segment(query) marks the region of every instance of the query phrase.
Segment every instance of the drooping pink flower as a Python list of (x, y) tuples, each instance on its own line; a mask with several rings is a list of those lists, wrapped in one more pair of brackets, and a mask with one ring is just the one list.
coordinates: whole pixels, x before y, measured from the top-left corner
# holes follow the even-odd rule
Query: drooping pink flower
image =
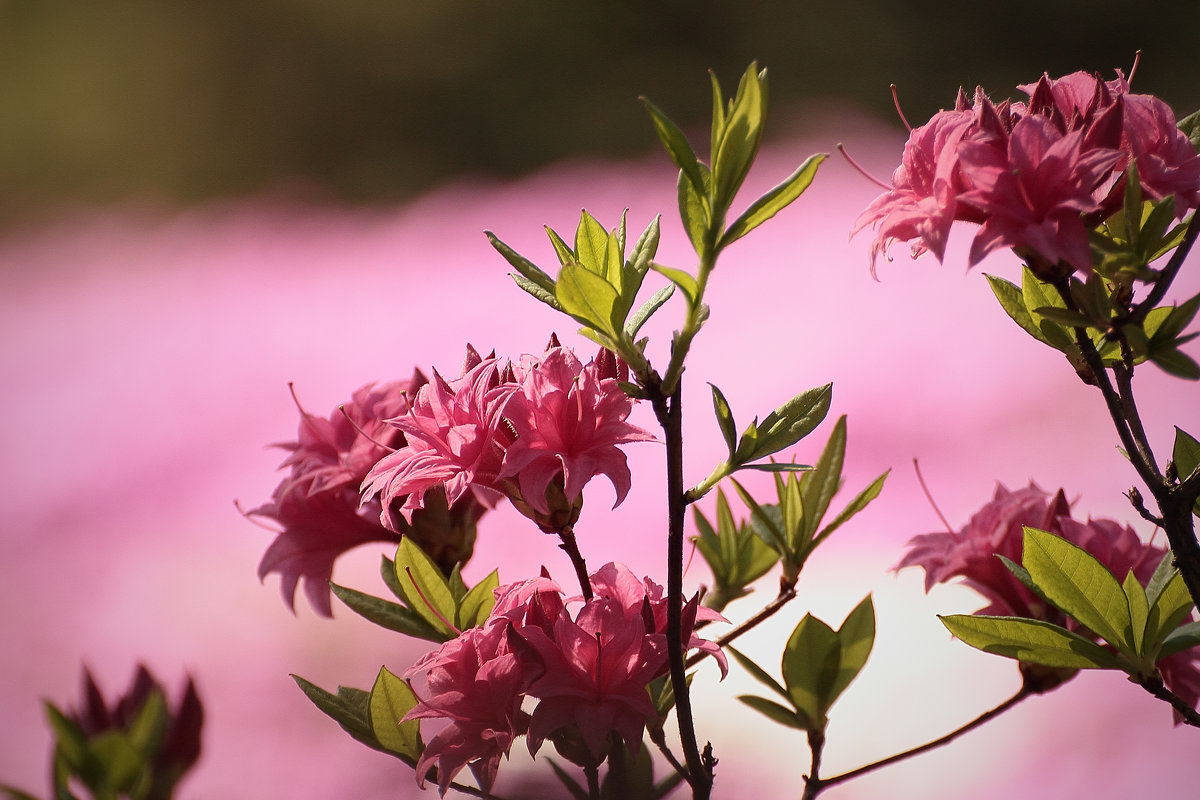
[(364, 504), (377, 495), (381, 502), (380, 521), (393, 531), (399, 526), (390, 510), (393, 501), (404, 497), (399, 513), (411, 524), (413, 512), (423, 507), (426, 491), (443, 485), (447, 500), (452, 506), (470, 490), (482, 504), (492, 505), (499, 496), (495, 488), (504, 452), (503, 412), (517, 385), (502, 379), (499, 365), (494, 357), (476, 360), (471, 350), (460, 378), (448, 382), (435, 371), (433, 380), (421, 387), (408, 413), (387, 421), (405, 435), (405, 445), (380, 459), (365, 477), (361, 487)]
[(310, 604), (321, 615), (332, 616), (328, 584), (336, 558), (353, 547), (373, 541), (398, 541), (400, 536), (377, 523), (380, 510), (377, 503), (360, 510), (357, 487), (374, 463), (403, 440), (400, 433), (382, 420), (406, 411), (408, 399), (426, 379), (417, 371), (409, 381), (366, 385), (355, 391), (350, 401), (327, 418), (314, 416), (296, 402), (301, 415), (297, 441), (278, 445), (291, 452), (281, 466), (290, 470), (273, 493), (272, 500), (247, 514), (272, 521), (282, 528), (261, 559), (258, 571), (261, 580), (274, 571), (280, 573), (282, 595), (288, 606), (294, 610), (294, 594), (301, 579)]
[(1052, 267), (1062, 262), (1071, 266), (1067, 272), (1091, 270), (1092, 256), (1082, 215), (1095, 211), (1099, 204), (1094, 194), (1122, 157), (1119, 150), (1104, 148), (1084, 149), (1084, 133), (1078, 130), (1063, 134), (1046, 116), (1030, 115), (1017, 120), (1007, 141), (1007, 152), (1001, 153), (996, 147), (976, 142), (963, 142), (958, 150), (961, 170), (972, 189), (959, 196), (960, 201), (979, 210), (986, 217), (972, 244), (968, 266), (975, 266), (985, 255), (1001, 247), (1009, 247), (1035, 265), (1038, 259)]
[(602, 474), (609, 478), (616, 493), (616, 506), (625, 498), (632, 481), (625, 455), (616, 445), (639, 441), (653, 441), (653, 435), (627, 422), (633, 403), (617, 384), (615, 366), (609, 365), (610, 377), (602, 371), (609, 362), (599, 358), (585, 367), (569, 348), (552, 346), (539, 361), (525, 363), (519, 370), (519, 391), (513, 394), (504, 412), (516, 437), (504, 452), (501, 478), (516, 478), (523, 501), (542, 514), (550, 514), (545, 492), (553, 480), (561, 478), (567, 503), (574, 503), (592, 477)]
[[(1089, 518), (1086, 522), (1074, 519), (1062, 489), (1051, 496), (1033, 483), (1027, 487), (1013, 492), (998, 483), (994, 498), (972, 516), (961, 531), (932, 533), (915, 536), (896, 569), (920, 565), (925, 571), (925, 589), (958, 578), (989, 601), (987, 606), (973, 613), (990, 616), (1014, 616), (1044, 620), (1060, 624), (1068, 623), (1059, 612), (1024, 586), (996, 556), (1003, 556), (1020, 565), (1023, 545), (1023, 530), (1026, 526), (1054, 533), (1092, 553), (1120, 582), (1131, 571), (1144, 586), (1167, 551), (1142, 541), (1130, 527), (1108, 518)], [(1163, 659), (1158, 665), (1167, 686), (1194, 706), (1200, 699), (1200, 654), (1191, 649)]]
[(1135, 160), (1143, 192), (1151, 199), (1158, 201), (1172, 195), (1175, 199), (1175, 216), (1180, 219), (1189, 211), (1200, 207), (1200, 156), (1184, 133), (1178, 129), (1174, 113), (1166, 103), (1151, 95), (1128, 95), (1124, 100), (1124, 146)]
[(957, 199), (964, 189), (958, 167), (957, 145), (972, 127), (974, 116), (968, 109), (939, 112), (924, 125), (913, 129), (904, 148), (902, 163), (893, 173), (893, 188), (875, 199), (859, 217), (851, 232), (852, 237), (867, 226), (876, 226), (877, 235), (871, 246), (870, 259), (872, 275), (879, 255), (884, 254), (897, 242), (912, 242), (911, 255), (915, 258), (927, 251), (932, 251), (939, 261), (943, 258), (950, 227), (957, 217)]
[(542, 670), (542, 665), (512, 647), (515, 640), (511, 622), (503, 617), (491, 618), (483, 627), (466, 630), (417, 662), (405, 673), (405, 677), (427, 672), (425, 684), (419, 693), (419, 702), (403, 719), (442, 719), (450, 722), (428, 742), (416, 766), (417, 782), (423, 787), (429, 765), (436, 763), (440, 793), (444, 795), (455, 775), (469, 764), (484, 791), (491, 791), (502, 757), (508, 757), (514, 739), (526, 731), (530, 718), (521, 708), (525, 691)]

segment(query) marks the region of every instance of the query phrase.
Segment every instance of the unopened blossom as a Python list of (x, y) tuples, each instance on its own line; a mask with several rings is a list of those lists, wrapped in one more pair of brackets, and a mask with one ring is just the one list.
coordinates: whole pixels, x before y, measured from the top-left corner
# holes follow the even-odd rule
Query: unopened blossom
[(283, 600), (294, 610), (294, 594), (301, 579), (312, 608), (326, 616), (332, 615), (328, 584), (336, 558), (355, 546), (374, 541), (399, 541), (399, 535), (377, 523), (382, 509), (376, 504), (360, 509), (358, 486), (376, 461), (403, 440), (401, 433), (383, 421), (407, 410), (408, 400), (426, 379), (417, 371), (409, 381), (369, 384), (355, 391), (351, 400), (325, 418), (312, 415), (296, 402), (301, 415), (297, 441), (277, 445), (291, 452), (280, 467), (290, 470), (274, 491), (271, 501), (247, 513), (274, 523), (281, 529), (261, 560), (258, 571), (260, 579), (273, 572), (280, 573)]
[(439, 788), (443, 796), (456, 774), (469, 765), (484, 791), (491, 791), (501, 758), (508, 756), (514, 739), (526, 731), (530, 717), (521, 709), (524, 693), (543, 668), (537, 660), (524, 656), (512, 646), (514, 636), (511, 623), (503, 617), (491, 618), (483, 627), (469, 629), (420, 660), (404, 676), (426, 673), (426, 680), (420, 691), (418, 704), (405, 716), (405, 720), (435, 718), (450, 722), (427, 743), (416, 767), (417, 782), (423, 787), (428, 768), (436, 763)]
[[(974, 514), (962, 530), (916, 535), (896, 569), (920, 565), (925, 571), (925, 590), (957, 578), (986, 598), (990, 604), (973, 613), (989, 616), (1013, 616), (1071, 624), (1062, 613), (1034, 594), (1011, 573), (998, 556), (1021, 563), (1025, 526), (1051, 532), (1088, 551), (1120, 581), (1131, 571), (1144, 586), (1166, 553), (1165, 549), (1143, 542), (1129, 526), (1107, 518), (1074, 519), (1062, 489), (1052, 496), (1031, 482), (1027, 488), (1011, 491), (998, 483), (993, 499)], [(1190, 649), (1161, 660), (1157, 665), (1168, 687), (1193, 707), (1200, 699), (1200, 655)]]
[(392, 501), (404, 498), (398, 512), (411, 524), (414, 511), (423, 508), (426, 492), (436, 487), (443, 487), (448, 502), (453, 505), (470, 490), (482, 504), (492, 505), (499, 496), (495, 487), (504, 453), (505, 432), (502, 428), (504, 407), (518, 386), (502, 378), (500, 366), (495, 358), (477, 359), (471, 350), (462, 375), (449, 382), (435, 371), (433, 380), (420, 388), (408, 413), (389, 420), (390, 424), (403, 433), (406, 445), (385, 456), (366, 475), (361, 487), (364, 504), (378, 495), (381, 503), (380, 520), (385, 527), (396, 531), (399, 524), (391, 512)]
[(617, 384), (615, 359), (609, 354), (607, 361), (602, 357), (585, 366), (568, 347), (551, 347), (539, 360), (522, 366), (518, 391), (513, 394), (504, 412), (516, 437), (504, 452), (501, 478), (516, 478), (523, 501), (540, 514), (550, 514), (545, 492), (555, 478), (561, 479), (566, 502), (575, 504), (589, 480), (603, 473), (613, 485), (618, 505), (629, 491), (631, 479), (625, 456), (617, 445), (638, 441), (653, 441), (653, 435), (627, 422), (633, 403)]

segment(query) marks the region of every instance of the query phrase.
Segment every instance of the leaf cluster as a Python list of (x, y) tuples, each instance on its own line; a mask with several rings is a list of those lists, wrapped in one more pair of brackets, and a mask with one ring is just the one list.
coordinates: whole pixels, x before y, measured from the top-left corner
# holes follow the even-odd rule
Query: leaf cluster
[[(696, 544), (714, 572), (718, 594), (731, 600), (750, 591), (742, 579), (758, 570), (764, 558), (748, 538), (751, 533), (773, 551), (782, 562), (784, 585), (793, 586), (803, 566), (814, 550), (842, 525), (866, 507), (881, 491), (888, 473), (882, 474), (858, 494), (828, 523), (824, 522), (833, 498), (842, 486), (847, 434), (846, 416), (837, 421), (819, 458), (813, 466), (797, 472), (796, 465), (777, 465), (785, 469), (772, 469), (777, 501), (771, 504), (759, 503), (737, 480), (732, 480), (735, 490), (751, 512), (750, 526), (735, 526), (731, 517), (722, 525), (722, 497), (718, 496), (718, 526), (715, 532), (699, 514), (697, 519), (701, 532)], [(772, 566), (768, 565), (756, 578)]]
[(409, 636), (439, 643), (452, 639), (462, 630), (480, 625), (486, 620), (495, 602), (493, 592), (499, 585), (498, 571), (494, 570), (473, 587), (467, 587), (460, 574), (460, 565), (456, 565), (449, 577), (445, 576), (429, 556), (406, 536), (398, 546), (395, 560), (382, 557), (381, 574), (385, 584), (399, 602), (384, 599), (331, 583), (332, 592), (352, 610), (377, 625)]
[(1005, 560), (1005, 564), (1025, 586), (1081, 625), (1080, 631), (1033, 618), (954, 615), (940, 618), (952, 634), (973, 647), (1026, 662), (1061, 668), (1121, 670), (1135, 677), (1152, 677), (1156, 661), (1200, 643), (1200, 623), (1187, 621), (1194, 606), (1180, 572), (1173, 566), (1168, 552), (1144, 587), (1130, 571), (1120, 582), (1091, 554), (1071, 542), (1046, 531), (1025, 527), (1021, 565)]
[(1071, 310), (1053, 285), (1039, 280), (1026, 266), (1020, 288), (1005, 279), (989, 275), (988, 280), (997, 299), (1006, 312), (1019, 326), (1036, 339), (1063, 353), (1077, 371), (1085, 371), (1086, 365), (1075, 339), (1076, 329), (1085, 332), (1107, 367), (1123, 362), (1122, 341), (1128, 344), (1135, 365), (1150, 360), (1169, 374), (1188, 379), (1200, 379), (1200, 365), (1178, 348), (1198, 335), (1183, 333), (1200, 309), (1200, 293), (1178, 306), (1164, 306), (1152, 309), (1138, 323), (1125, 319), (1125, 309), (1113, 281), (1093, 272), (1085, 282), (1075, 277), (1070, 278), (1070, 295), (1076, 308)]
[(873, 647), (876, 622), (872, 599), (869, 594), (847, 617), (839, 630), (808, 613), (794, 629), (784, 649), (781, 666), (783, 685), (734, 647), (727, 647), (740, 665), (761, 683), (776, 693), (787, 705), (756, 695), (742, 695), (737, 698), (779, 724), (822, 735), (828, 721), (829, 709), (861, 671)]
[(296, 675), (291, 675), (302, 691), (320, 710), (339, 724), (351, 737), (370, 748), (396, 757), (414, 768), (424, 747), (419, 730), (419, 720), (400, 721), (405, 714), (417, 705), (418, 700), (409, 685), (382, 666), (371, 691), (341, 686), (331, 693)]

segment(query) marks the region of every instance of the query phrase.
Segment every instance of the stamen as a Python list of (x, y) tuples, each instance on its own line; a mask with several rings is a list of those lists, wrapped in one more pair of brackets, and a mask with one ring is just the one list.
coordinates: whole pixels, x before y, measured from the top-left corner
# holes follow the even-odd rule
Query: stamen
[(364, 438), (376, 445), (390, 452), (396, 452), (397, 448), (391, 446), (380, 442), (366, 433), (349, 415), (345, 409), (345, 405), (339, 405), (338, 409), (356, 432)]
[(910, 133), (913, 129), (904, 114), (899, 103), (897, 87), (894, 83), (890, 85), (891, 94), (893, 98), (894, 106), (902, 122)]
[(311, 414), (305, 410), (299, 400), (294, 387), (294, 382), (289, 381), (287, 385), (293, 401), (302, 417), (306, 419), (311, 417)]
[(913, 462), (918, 481), (921, 488), (931, 506), (942, 523), (951, 534), (956, 533), (950, 525), (933, 498), (924, 480), (919, 467), (918, 459), (914, 457)]
[(1135, 75), (1141, 58), (1142, 51), (1140, 49), (1135, 52), (1135, 56), (1133, 64), (1131, 67), (1129, 75), (1126, 82), (1131, 87)]
[(275, 534), (281, 534), (283, 530), (266, 524), (258, 519), (250, 512), (245, 511), (241, 506), (239, 500), (235, 499), (233, 502), (238, 512), (242, 515), (244, 519), (261, 528)]
[(844, 147), (843, 143), (839, 142), (836, 146), (839, 151), (846, 160), (853, 168), (870, 181), (881, 187), (887, 191), (893, 191), (895, 187), (880, 180), (868, 172), (857, 162), (850, 156)]

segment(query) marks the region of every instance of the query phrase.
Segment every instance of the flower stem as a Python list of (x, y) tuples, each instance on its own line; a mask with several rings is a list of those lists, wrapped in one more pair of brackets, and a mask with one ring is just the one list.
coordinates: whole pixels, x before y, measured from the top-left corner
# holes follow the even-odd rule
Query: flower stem
[(1182, 721), (1191, 726), (1200, 727), (1200, 712), (1193, 708), (1184, 700), (1167, 688), (1159, 676), (1141, 677), (1130, 676), (1130, 681), (1138, 684), (1153, 696), (1170, 704)]
[(1023, 686), (1017, 693), (999, 705), (952, 732), (938, 739), (828, 779), (821, 779), (816, 775), (819, 764), (819, 750), (814, 749), (813, 774), (808, 778), (805, 791), (803, 796), (804, 800), (811, 800), (826, 789), (886, 766), (912, 757), (947, 744), (1014, 707), (1022, 701), (1037, 692), (1027, 687)]
[(565, 552), (571, 561), (581, 588), (582, 593), (585, 601), (592, 599), (593, 593), (584, 558), (579, 550), (572, 526), (567, 525), (557, 533), (560, 539), (559, 548)]

